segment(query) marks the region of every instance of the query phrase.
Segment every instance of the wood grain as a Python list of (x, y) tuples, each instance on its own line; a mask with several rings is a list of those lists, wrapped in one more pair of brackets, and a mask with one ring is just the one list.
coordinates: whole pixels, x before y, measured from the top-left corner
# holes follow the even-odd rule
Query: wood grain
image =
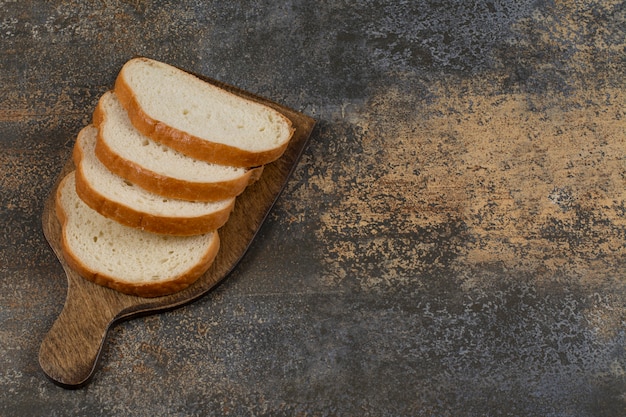
[(78, 388), (87, 383), (93, 374), (109, 328), (117, 322), (141, 315), (156, 313), (181, 306), (196, 300), (213, 288), (229, 274), (243, 256), (283, 188), (302, 154), (315, 123), (313, 119), (301, 113), (239, 89), (202, 76), (207, 81), (240, 95), (273, 107), (292, 120), (295, 131), (289, 146), (281, 158), (265, 167), (260, 179), (238, 197), (229, 221), (219, 231), (221, 242), (220, 250), (211, 268), (197, 281), (185, 290), (171, 295), (154, 298), (145, 298), (128, 295), (95, 284), (84, 279), (68, 266), (63, 258), (60, 245), (61, 228), (54, 211), (54, 197), (60, 179), (74, 167), (71, 160), (64, 166), (56, 184), (46, 202), (42, 218), (43, 231), (51, 247), (65, 270), (68, 286), (65, 304), (59, 316), (43, 340), (39, 352), (39, 363), (46, 375), (59, 385), (68, 388)]

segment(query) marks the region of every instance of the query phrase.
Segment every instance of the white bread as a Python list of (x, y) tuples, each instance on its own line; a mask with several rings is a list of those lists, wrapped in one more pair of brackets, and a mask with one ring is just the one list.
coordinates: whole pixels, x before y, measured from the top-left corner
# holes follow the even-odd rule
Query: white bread
[(97, 135), (97, 130), (92, 124), (81, 130), (77, 137), (73, 154), (76, 170), (76, 186), (79, 197), (88, 205), (100, 214), (127, 226), (138, 228), (149, 232), (176, 235), (192, 235), (203, 234), (217, 229), (226, 223), (235, 204), (235, 197), (215, 202), (196, 202), (164, 198), (136, 186), (108, 170), (94, 154)]
[(246, 167), (254, 167), (266, 164), (279, 158), (286, 148), (294, 130), (290, 120), (279, 112), (265, 105), (242, 98), (170, 65), (146, 58), (135, 58), (127, 62), (122, 68), (116, 80), (114, 90), (122, 105), (127, 111), (133, 125), (145, 135), (194, 158), (224, 165)]
[(195, 201), (215, 201), (238, 195), (252, 182), (260, 176), (262, 168), (250, 169), (212, 164), (189, 157), (159, 143), (140, 133), (131, 123), (128, 115), (113, 92), (106, 92), (100, 99), (93, 115), (94, 124), (98, 127), (98, 139), (96, 147), (96, 155), (109, 170), (131, 182), (147, 190), (165, 197)]
[(99, 214), (87, 206), (76, 194), (74, 170), (61, 181), (57, 191), (56, 202), (56, 212), (62, 226), (62, 236), (61, 241), (64, 257), (70, 266), (85, 278), (101, 285), (109, 287), (124, 293), (147, 297), (153, 297), (168, 294), (182, 290), (199, 278), (211, 266), (219, 247), (219, 235), (215, 232), (202, 235), (181, 237), (155, 234), (124, 226)]

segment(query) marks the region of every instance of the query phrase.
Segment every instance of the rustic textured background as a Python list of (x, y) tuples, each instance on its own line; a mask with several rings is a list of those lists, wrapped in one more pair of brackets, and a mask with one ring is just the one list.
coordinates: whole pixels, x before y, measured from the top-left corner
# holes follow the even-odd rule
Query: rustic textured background
[[(181, 2), (105, 1), (0, 1), (0, 215), (4, 223), (0, 238), (0, 416), (128, 415), (475, 416), (626, 416), (626, 3), (617, 0), (383, 1), (310, 2), (306, 1)], [(135, 54), (160, 59), (260, 94), (314, 117), (319, 122), (297, 171), (246, 257), (223, 285), (196, 303), (171, 312), (125, 322), (112, 329), (93, 381), (80, 391), (68, 391), (51, 384), (38, 367), (37, 354), (41, 340), (62, 308), (67, 283), (41, 232), (40, 215), (44, 201), (82, 126), (88, 123), (97, 98), (110, 87), (121, 65)]]

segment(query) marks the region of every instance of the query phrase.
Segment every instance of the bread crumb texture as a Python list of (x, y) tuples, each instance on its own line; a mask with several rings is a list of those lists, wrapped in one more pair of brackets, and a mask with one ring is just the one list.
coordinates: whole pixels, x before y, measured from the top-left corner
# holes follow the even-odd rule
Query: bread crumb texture
[(72, 172), (65, 177), (60, 186), (58, 199), (64, 215), (63, 233), (66, 252), (86, 269), (92, 272), (110, 277), (117, 282), (129, 284), (143, 284), (153, 282), (167, 282), (189, 273), (206, 259), (208, 249), (215, 238), (213, 232), (204, 235), (184, 236), (174, 236), (160, 235), (125, 226), (99, 215), (80, 200), (75, 191), (75, 173)]

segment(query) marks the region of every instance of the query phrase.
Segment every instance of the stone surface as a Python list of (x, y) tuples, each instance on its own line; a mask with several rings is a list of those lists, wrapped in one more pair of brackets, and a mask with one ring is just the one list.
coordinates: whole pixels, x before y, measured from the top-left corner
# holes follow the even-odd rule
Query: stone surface
[[(0, 416), (131, 415), (420, 416), (626, 416), (626, 89), (626, 9), (622, 1), (401, 1), (275, 2), (255, 0), (217, 4), (188, 0), (177, 2), (0, 1), (0, 194), (3, 229), (0, 239)], [(45, 378), (36, 361), (40, 342), (63, 306), (66, 286), (62, 271), (41, 234), (40, 217), (43, 203), (82, 126), (89, 122), (97, 97), (111, 86), (122, 63), (136, 55), (148, 55), (263, 95), (315, 117), (318, 123), (300, 165), (243, 261), (221, 286), (194, 304), (169, 312), (121, 323), (111, 330), (94, 378), (86, 387), (72, 392), (58, 387)]]

